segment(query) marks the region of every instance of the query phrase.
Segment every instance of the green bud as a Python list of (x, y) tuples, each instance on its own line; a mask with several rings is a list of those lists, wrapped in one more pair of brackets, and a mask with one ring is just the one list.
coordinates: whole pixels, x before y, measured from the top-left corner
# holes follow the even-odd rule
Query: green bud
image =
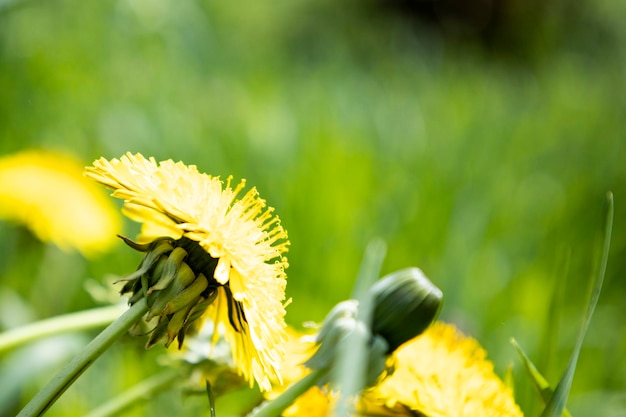
[(417, 268), (407, 268), (383, 277), (370, 288), (373, 300), (374, 308), (372, 320), (372, 328), (374, 333), (383, 337), (388, 342), (388, 349), (387, 353), (391, 353), (404, 343), (422, 333), (436, 317), (442, 305), (442, 292)]

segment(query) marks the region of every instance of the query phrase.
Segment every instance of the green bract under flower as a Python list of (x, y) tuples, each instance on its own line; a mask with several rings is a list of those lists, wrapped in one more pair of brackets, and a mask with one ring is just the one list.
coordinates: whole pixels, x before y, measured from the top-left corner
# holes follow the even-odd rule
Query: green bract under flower
[[(254, 187), (238, 198), (245, 185), (245, 180), (232, 189), (230, 177), (224, 184), (219, 178), (200, 173), (195, 166), (169, 160), (158, 163), (152, 158), (146, 159), (141, 155), (128, 153), (121, 158), (109, 161), (103, 158), (95, 161), (93, 166), (86, 168), (86, 175), (114, 190), (113, 195), (124, 200), (124, 213), (143, 225), (138, 243), (149, 243), (164, 237), (171, 238), (174, 247), (181, 247), (186, 251), (185, 262), (193, 271), (193, 284), (203, 273), (207, 285), (200, 293), (208, 302), (203, 317), (211, 319), (216, 326), (214, 338), (218, 338), (220, 329), (231, 346), (234, 362), (250, 384), (255, 379), (263, 390), (270, 389), (270, 379), (281, 379), (278, 370), (283, 354), (283, 345), (286, 339), (285, 308), (284, 304), (287, 260), (283, 255), (288, 247), (287, 233)], [(206, 257), (200, 256), (189, 242), (194, 242)]]

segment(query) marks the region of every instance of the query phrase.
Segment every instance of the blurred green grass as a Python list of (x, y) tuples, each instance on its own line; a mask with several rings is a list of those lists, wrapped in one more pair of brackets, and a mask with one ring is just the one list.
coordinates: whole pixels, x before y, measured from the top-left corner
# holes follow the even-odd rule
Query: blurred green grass
[[(252, 2), (140, 0), (85, 2), (31, 0), (0, 8), (0, 154), (33, 147), (68, 151), (88, 164), (97, 157), (115, 158), (128, 151), (183, 161), (211, 174), (247, 179), (279, 214), (291, 240), (288, 295), (294, 298), (287, 317), (290, 324), (321, 320), (332, 305), (349, 296), (367, 241), (380, 235), (389, 245), (382, 273), (417, 265), (445, 292), (442, 319), (453, 321), (482, 342), (501, 374), (511, 361), (516, 365), (516, 397), (529, 416), (537, 413), (536, 398), (508, 340), (515, 335), (552, 383), (558, 379), (572, 348), (583, 311), (588, 281), (598, 257), (605, 192), (612, 189), (616, 202), (616, 218), (605, 288), (580, 359), (569, 408), (573, 415), (623, 415), (626, 409), (626, 323), (623, 206), (626, 195), (626, 89), (623, 76), (626, 64), (624, 6), (608, 0), (590, 6), (596, 26), (611, 34), (611, 42), (598, 42), (593, 27), (581, 29), (537, 60), (513, 61), (492, 56), (476, 43), (452, 41), (438, 31), (426, 30), (402, 18), (358, 12), (358, 2), (345, 7), (329, 2)], [(25, 314), (3, 307), (4, 326), (95, 305), (82, 289), (82, 280), (133, 271), (139, 259), (121, 244), (109, 255), (89, 261), (45, 246), (16, 225), (0, 224), (0, 276), (2, 293), (20, 296)], [(78, 415), (151, 372), (160, 349), (145, 353), (127, 347), (140, 347), (142, 342), (127, 341), (80, 381), (56, 407), (56, 415)], [(562, 298), (555, 328), (547, 335), (550, 299), (558, 282)], [(172, 409), (159, 407), (170, 399), (166, 397), (149, 408), (151, 415), (169, 415)], [(51, 372), (26, 389), (24, 398), (51, 376)], [(570, 253), (567, 277), (562, 266)], [(137, 227), (128, 223), (127, 234), (132, 235)], [(54, 288), (68, 288), (61, 298)]]

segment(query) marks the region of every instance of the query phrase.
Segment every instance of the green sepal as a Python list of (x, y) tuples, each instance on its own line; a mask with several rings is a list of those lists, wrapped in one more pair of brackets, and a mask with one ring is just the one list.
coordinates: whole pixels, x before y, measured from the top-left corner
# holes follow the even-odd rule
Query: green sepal
[(165, 308), (161, 314), (173, 314), (188, 305), (194, 306), (198, 298), (207, 287), (208, 285), (208, 280), (201, 273), (192, 283), (180, 292), (168, 302)]
[(184, 338), (184, 334), (194, 334), (199, 330), (198, 321), (204, 314), (208, 308), (213, 302), (217, 296), (217, 290), (213, 290), (215, 291), (210, 292), (207, 299), (203, 299), (196, 304), (191, 311), (189, 316), (181, 332), (183, 332), (183, 336), (179, 335), (179, 344), (181, 344)]
[(127, 245), (133, 249), (144, 253), (150, 251), (161, 243), (165, 241), (173, 242), (172, 238), (166, 236), (157, 238), (149, 243), (142, 244), (135, 242), (130, 239), (118, 234), (117, 236), (123, 240)]
[[(169, 240), (161, 240), (148, 252), (142, 260), (138, 269), (134, 272), (116, 281), (117, 282), (127, 281), (132, 282), (150, 271), (155, 264), (160, 260), (161, 255), (171, 252), (174, 248)], [(123, 294), (128, 291), (126, 285), (121, 292)]]
[(160, 317), (158, 322), (154, 329), (150, 332), (150, 336), (148, 341), (146, 344), (146, 349), (150, 348), (157, 344), (162, 338), (166, 337), (167, 333), (167, 328), (169, 321), (169, 317), (165, 316)]
[(183, 262), (180, 267), (173, 282), (165, 289), (161, 291), (155, 291), (150, 294), (155, 294), (154, 302), (148, 304), (149, 308), (149, 312), (146, 319), (149, 320), (153, 317), (161, 315), (170, 301), (180, 293), (196, 279), (195, 275), (191, 268)]
[[(191, 310), (201, 297), (199, 295), (193, 302), (187, 303), (184, 308), (179, 310), (171, 316), (167, 325), (167, 339), (165, 345), (167, 348), (179, 335), (181, 330), (182, 330)], [(182, 346), (182, 340), (179, 340), (179, 348), (183, 347)]]
[(187, 255), (187, 251), (180, 247), (176, 247), (171, 252), (163, 263), (163, 269), (157, 276), (156, 272), (154, 275), (157, 280), (155, 284), (148, 288), (147, 294), (149, 295), (151, 292), (164, 289), (173, 281), (177, 274), (179, 268)]

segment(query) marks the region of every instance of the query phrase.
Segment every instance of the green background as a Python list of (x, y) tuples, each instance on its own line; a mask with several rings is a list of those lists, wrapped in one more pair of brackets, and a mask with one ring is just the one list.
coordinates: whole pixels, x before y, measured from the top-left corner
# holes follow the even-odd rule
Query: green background
[[(625, 236), (626, 166), (626, 6), (617, 0), (549, 2), (535, 10), (510, 0), (507, 13), (467, 16), (440, 11), (420, 20), (410, 2), (250, 1), (193, 0), (0, 1), (0, 156), (31, 148), (69, 151), (87, 165), (100, 156), (115, 158), (128, 151), (195, 164), (207, 174), (246, 178), (276, 210), (290, 236), (288, 295), (293, 298), (286, 320), (292, 325), (322, 320), (329, 308), (349, 296), (367, 242), (380, 236), (389, 244), (383, 273), (418, 265), (446, 295), (441, 316), (481, 341), (500, 374), (513, 365), (517, 400), (527, 415), (538, 415), (539, 403), (509, 341), (514, 336), (555, 386), (571, 352), (585, 306), (588, 284), (598, 262), (607, 190), (613, 191), (616, 203), (615, 228), (604, 290), (581, 356), (568, 407), (573, 415), (626, 416)], [(124, 275), (135, 268), (140, 258), (120, 242), (107, 256), (88, 260), (41, 243), (23, 228), (4, 222), (0, 224), (0, 324), (6, 328), (25, 322), (98, 305), (82, 288), (88, 278), (107, 283), (107, 274)], [(51, 415), (78, 416), (158, 370), (162, 347), (143, 352), (143, 341), (127, 337), (113, 348), (52, 408)], [(0, 415), (12, 415), (91, 334), (62, 337), (3, 355)], [(127, 415), (183, 415), (206, 412), (206, 399), (187, 399), (173, 389)], [(133, 235), (138, 227), (127, 222), (126, 234)]]

